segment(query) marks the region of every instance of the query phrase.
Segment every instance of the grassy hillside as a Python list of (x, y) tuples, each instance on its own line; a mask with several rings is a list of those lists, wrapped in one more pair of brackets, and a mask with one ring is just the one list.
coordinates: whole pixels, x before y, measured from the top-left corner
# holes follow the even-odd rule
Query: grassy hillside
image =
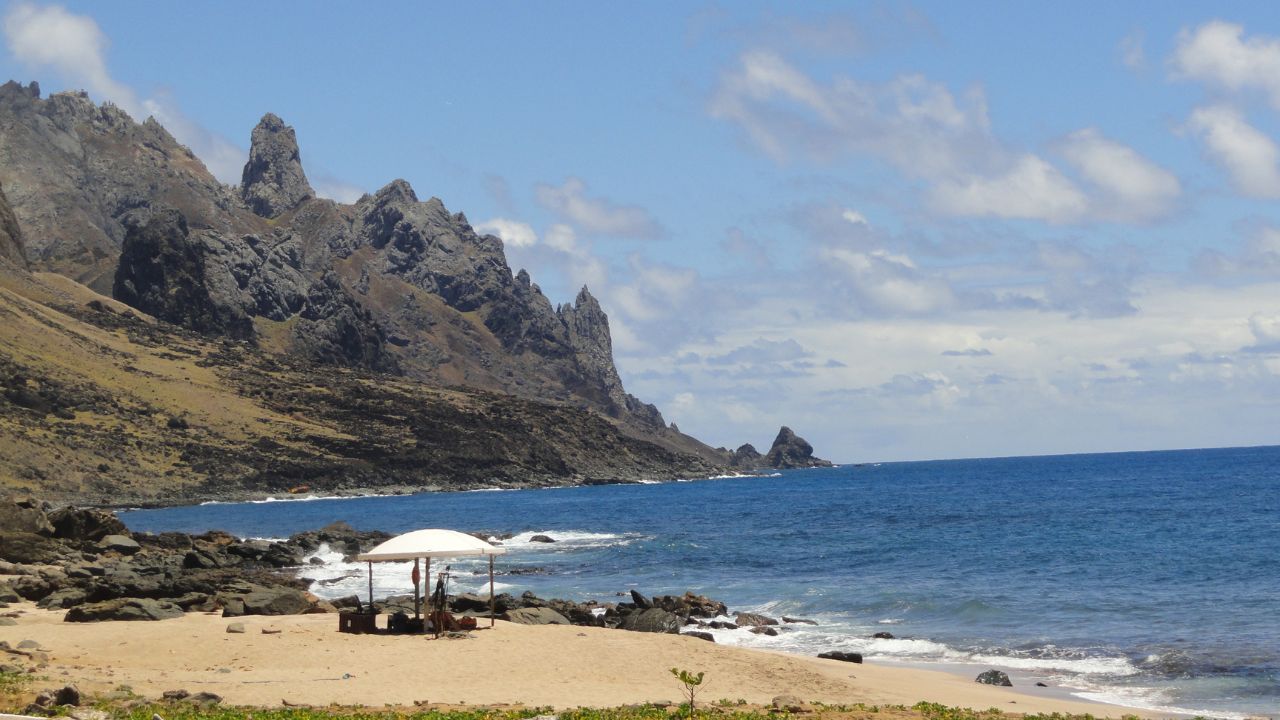
[(49, 499), (104, 504), (165, 503), (278, 494), (304, 486), (315, 492), (457, 489), (484, 486), (535, 486), (677, 477), (715, 472), (715, 466), (693, 455), (676, 452), (633, 437), (601, 416), (568, 406), (536, 402), (482, 391), (432, 387), (404, 378), (302, 363), (240, 342), (210, 339), (147, 318), (57, 274), (0, 274), (0, 490), (31, 491)]

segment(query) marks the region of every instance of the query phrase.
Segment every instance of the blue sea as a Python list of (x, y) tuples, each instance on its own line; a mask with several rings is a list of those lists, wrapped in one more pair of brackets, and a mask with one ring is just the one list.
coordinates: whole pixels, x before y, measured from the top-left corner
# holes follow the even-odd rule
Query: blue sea
[[(717, 641), (811, 654), (830, 649), (861, 651), (872, 662), (1005, 669), (1022, 688), (1039, 681), (1081, 697), (1132, 706), (1229, 718), (1280, 714), (1280, 447), (870, 464), (664, 484), (225, 504), (125, 512), (121, 518), (136, 531), (223, 529), (244, 537), (280, 538), (341, 519), (358, 528), (398, 532), (430, 526), (513, 535), (499, 561), (499, 591), (612, 602), (633, 587), (648, 595), (692, 592), (710, 595), (739, 610), (812, 618), (817, 626), (795, 625), (773, 638), (732, 630), (716, 631)], [(304, 568), (318, 595), (333, 597), (366, 591), (364, 568), (322, 551), (323, 564)], [(374, 568), (377, 595), (410, 592), (409, 569), (388, 564)], [(455, 562), (455, 589), (480, 590), (487, 578), (477, 563)], [(529, 542), (536, 532), (558, 539), (553, 545)], [(894, 639), (871, 639), (875, 632), (890, 632)]]

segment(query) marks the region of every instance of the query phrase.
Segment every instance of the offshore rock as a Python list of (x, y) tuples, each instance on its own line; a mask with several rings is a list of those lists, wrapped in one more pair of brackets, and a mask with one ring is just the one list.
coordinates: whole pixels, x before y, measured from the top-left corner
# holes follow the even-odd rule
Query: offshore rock
[(315, 196), (302, 168), (294, 129), (273, 114), (267, 112), (253, 130), (249, 158), (242, 173), (241, 197), (255, 214), (268, 218), (274, 218)]
[(765, 464), (769, 467), (779, 469), (785, 469), (819, 467), (828, 467), (833, 466), (831, 462), (813, 456), (813, 448), (809, 443), (795, 434), (789, 427), (783, 426), (780, 430), (765, 458)]

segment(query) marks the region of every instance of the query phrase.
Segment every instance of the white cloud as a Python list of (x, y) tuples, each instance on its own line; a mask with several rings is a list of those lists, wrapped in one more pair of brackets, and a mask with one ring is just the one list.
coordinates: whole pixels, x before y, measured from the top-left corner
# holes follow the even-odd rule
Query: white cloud
[(1269, 348), (1280, 348), (1280, 315), (1267, 315), (1256, 313), (1249, 317), (1249, 327), (1258, 347)]
[(508, 247), (527, 247), (535, 245), (538, 240), (536, 233), (528, 223), (502, 218), (494, 218), (475, 224), (475, 230), (480, 233), (497, 235)]
[(61, 6), (40, 6), (30, 3), (18, 3), (10, 8), (4, 19), (4, 31), (10, 51), (20, 61), (37, 66), (49, 66), (93, 94), (110, 100), (138, 119), (143, 109), (134, 92), (128, 87), (114, 80), (108, 71), (104, 55), (110, 41), (91, 17), (71, 13)]
[(844, 209), (841, 214), (841, 217), (845, 220), (854, 225), (869, 225), (868, 221), (862, 213), (852, 209)]
[(1130, 147), (1106, 138), (1096, 129), (1088, 128), (1070, 134), (1061, 145), (1062, 154), (1081, 176), (1101, 190), (1101, 196), (1095, 199), (1098, 215), (1110, 218), (1142, 221), (1157, 218), (1168, 213), (1181, 193), (1181, 187), (1177, 177), (1167, 170), (1146, 159)]
[(934, 187), (931, 198), (934, 205), (943, 212), (956, 215), (1038, 219), (1059, 223), (1076, 221), (1082, 218), (1089, 209), (1088, 199), (1069, 179), (1049, 163), (1034, 155), (1028, 154), (1020, 157), (1005, 174), (992, 176), (970, 175), (959, 180), (946, 180)]
[(1187, 124), (1189, 129), (1202, 138), (1212, 159), (1227, 171), (1238, 190), (1250, 196), (1264, 198), (1280, 198), (1280, 153), (1275, 142), (1247, 122), (1238, 110), (1226, 105), (1215, 105), (1197, 108), (1192, 114)]
[(579, 178), (570, 177), (559, 187), (540, 183), (535, 189), (535, 196), (539, 204), (589, 233), (593, 233), (621, 237), (648, 238), (660, 237), (663, 233), (662, 228), (646, 210), (637, 206), (616, 204), (605, 198), (586, 196), (587, 185)]
[(1012, 152), (992, 135), (985, 94), (978, 86), (959, 96), (943, 85), (918, 74), (902, 75), (879, 85), (841, 76), (822, 84), (774, 52), (748, 51), (722, 76), (707, 105), (710, 116), (736, 124), (759, 149), (782, 163), (798, 156), (826, 163), (845, 153), (882, 158), (906, 177), (926, 180), (931, 209), (948, 215), (1035, 219), (1059, 224), (1097, 220), (1146, 221), (1166, 214), (1181, 191), (1177, 178), (1129, 148), (1089, 128), (1073, 134), (1064, 145), (1067, 158), (1091, 188), (1089, 193), (1049, 161), (1031, 152)]
[(167, 93), (162, 92), (153, 97), (141, 100), (135, 90), (113, 78), (108, 69), (105, 54), (109, 41), (94, 19), (86, 15), (76, 15), (57, 5), (41, 6), (30, 3), (20, 3), (12, 7), (4, 17), (4, 31), (10, 51), (19, 60), (32, 66), (52, 68), (70, 84), (86, 90), (92, 95), (116, 103), (137, 121), (151, 115), (181, 143), (188, 146), (221, 182), (238, 185), (247, 155), (244, 149), (222, 136), (211, 132), (182, 113)]
[(1144, 34), (1141, 30), (1137, 30), (1122, 39), (1118, 46), (1121, 59), (1125, 66), (1135, 71), (1140, 71), (1146, 69), (1146, 59), (1144, 47)]
[(847, 291), (864, 312), (895, 315), (915, 315), (931, 313), (951, 306), (956, 300), (946, 282), (920, 272), (915, 263), (906, 255), (892, 253), (882, 248), (864, 252), (842, 247), (828, 247), (819, 250), (819, 259), (832, 263), (839, 275), (839, 285)]
[(738, 125), (755, 145), (780, 162), (799, 154), (822, 162), (846, 152), (869, 154), (886, 159), (902, 172), (915, 177), (930, 178), (983, 164), (998, 149), (990, 138), (985, 96), (975, 87), (958, 100), (946, 87), (918, 75), (905, 75), (883, 84), (865, 83), (843, 76), (821, 85), (774, 52), (752, 50), (741, 55), (737, 65), (723, 74), (706, 108), (711, 116)]
[(1275, 108), (1280, 109), (1280, 40), (1261, 36), (1243, 39), (1244, 26), (1219, 20), (1212, 20), (1191, 31), (1185, 29), (1179, 34), (1177, 47), (1171, 59), (1171, 65), (1175, 75), (1199, 81), (1218, 88), (1232, 91), (1253, 90), (1263, 92)]
[(577, 237), (573, 227), (565, 224), (554, 224), (545, 232), (545, 244), (551, 248), (560, 252), (572, 254), (578, 251)]
[(318, 197), (330, 199), (343, 204), (351, 204), (356, 202), (366, 193), (364, 189), (329, 176), (324, 176), (310, 180)]

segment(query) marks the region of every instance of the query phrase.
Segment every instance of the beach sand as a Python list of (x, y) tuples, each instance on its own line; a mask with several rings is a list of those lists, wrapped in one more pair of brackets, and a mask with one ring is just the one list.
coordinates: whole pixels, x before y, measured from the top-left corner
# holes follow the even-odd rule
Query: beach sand
[[(827, 704), (914, 704), (923, 700), (976, 709), (999, 708), (1007, 712), (1069, 712), (1118, 717), (1124, 714), (1153, 715), (1117, 707), (1034, 694), (1039, 688), (1012, 689), (981, 685), (968, 678), (927, 670), (848, 663), (720, 645), (690, 637), (571, 626), (522, 626), (501, 621), (460, 639), (337, 633), (337, 615), (223, 618), (216, 614), (189, 613), (182, 618), (153, 622), (65, 623), (62, 611), (44, 611), (26, 603), (10, 609), (23, 610), (16, 626), (0, 626), (0, 639), (15, 645), (24, 638), (37, 641), (51, 656), (39, 688), (73, 682), (91, 695), (126, 685), (143, 697), (157, 699), (167, 689), (217, 693), (229, 704), (262, 706), (343, 704), (368, 706), (428, 704), (499, 706), (606, 707), (655, 701), (680, 702), (680, 686), (668, 670), (674, 667), (707, 673), (699, 701), (710, 703), (723, 699), (765, 705), (780, 693)], [(244, 635), (225, 632), (231, 622), (245, 623)]]

